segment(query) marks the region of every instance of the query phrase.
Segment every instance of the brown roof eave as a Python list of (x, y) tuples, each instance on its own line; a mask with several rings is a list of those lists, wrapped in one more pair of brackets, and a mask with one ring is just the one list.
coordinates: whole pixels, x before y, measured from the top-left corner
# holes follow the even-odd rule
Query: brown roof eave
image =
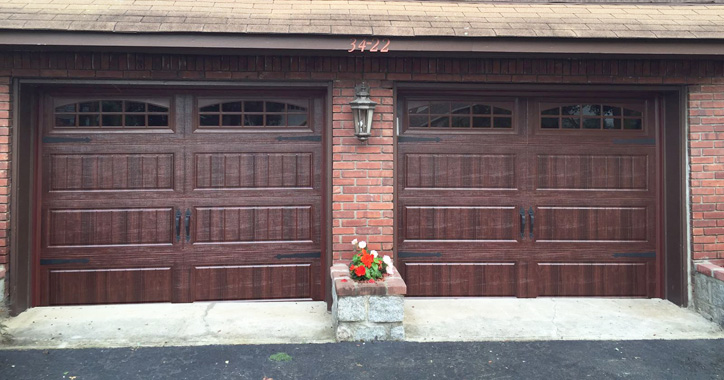
[[(77, 50), (143, 52), (148, 51), (205, 54), (279, 54), (330, 55), (349, 54), (350, 43), (354, 37), (343, 35), (245, 34), (199, 33), (121, 33), (0, 30), (0, 49), (45, 50)], [(370, 55), (423, 56), (529, 55), (555, 55), (578, 56), (604, 55), (608, 56), (649, 57), (694, 56), (702, 58), (724, 56), (724, 41), (712, 39), (639, 39), (608, 38), (602, 39), (564, 38), (476, 37), (391, 37), (388, 53), (364, 53)]]

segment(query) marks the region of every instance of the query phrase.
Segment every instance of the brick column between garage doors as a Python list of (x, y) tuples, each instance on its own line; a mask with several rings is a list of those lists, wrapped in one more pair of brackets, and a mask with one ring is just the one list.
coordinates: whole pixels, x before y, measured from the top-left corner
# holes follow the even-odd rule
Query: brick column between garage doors
[[(354, 86), (362, 80), (335, 80), (333, 92), (333, 192), (332, 198), (333, 252), (333, 261), (348, 263), (353, 254), (351, 242), (355, 238), (368, 241), (370, 249), (377, 249), (381, 254), (393, 255), (393, 141), (394, 135), (392, 82), (373, 79), (366, 75), (365, 79), (371, 89), (371, 99), (377, 103), (372, 130), (372, 135), (367, 142), (361, 142), (354, 135), (353, 117), (349, 103), (355, 98)], [(381, 77), (385, 74), (375, 74)]]
[(11, 80), (7, 77), (0, 77), (0, 306), (5, 299), (7, 288), (5, 281), (8, 259), (9, 195), (9, 176), (10, 132), (11, 106), (10, 88)]
[(690, 86), (689, 102), (690, 148), (692, 242), (692, 257), (695, 262), (712, 259), (724, 259), (724, 85)]

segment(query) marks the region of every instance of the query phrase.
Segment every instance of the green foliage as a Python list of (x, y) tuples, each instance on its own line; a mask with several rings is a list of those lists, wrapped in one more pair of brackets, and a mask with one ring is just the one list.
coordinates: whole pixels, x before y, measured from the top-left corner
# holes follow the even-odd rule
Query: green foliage
[(281, 352), (274, 354), (270, 355), (269, 359), (270, 361), (281, 362), (287, 362), (292, 360), (292, 357), (286, 353), (282, 352)]
[(358, 281), (366, 281), (370, 282), (384, 278), (383, 275), (387, 270), (387, 262), (384, 261), (390, 259), (388, 258), (384, 259), (378, 255), (376, 251), (368, 251), (365, 242), (361, 242), (357, 243), (356, 238), (353, 242), (356, 253), (353, 257), (352, 262), (349, 267), (351, 278)]

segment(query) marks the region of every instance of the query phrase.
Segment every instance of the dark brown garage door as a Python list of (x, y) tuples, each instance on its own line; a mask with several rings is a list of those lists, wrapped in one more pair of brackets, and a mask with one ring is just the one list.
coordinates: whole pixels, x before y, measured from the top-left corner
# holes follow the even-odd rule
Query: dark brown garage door
[(40, 190), (41, 203), (39, 233), (39, 281), (36, 304), (49, 305), (143, 302), (189, 302), (201, 300), (272, 299), (322, 299), (320, 242), (323, 108), (321, 94), (296, 90), (286, 93), (259, 90), (212, 92), (96, 91), (77, 89), (49, 92), (43, 97)]
[(658, 192), (655, 100), (640, 95), (632, 97), (618, 94), (584, 94), (562, 97), (554, 94), (524, 97), (468, 96), (456, 94), (405, 96), (400, 102), (401, 130), (398, 142), (398, 265), (408, 285), (408, 294), (415, 296), (601, 296), (658, 297)]

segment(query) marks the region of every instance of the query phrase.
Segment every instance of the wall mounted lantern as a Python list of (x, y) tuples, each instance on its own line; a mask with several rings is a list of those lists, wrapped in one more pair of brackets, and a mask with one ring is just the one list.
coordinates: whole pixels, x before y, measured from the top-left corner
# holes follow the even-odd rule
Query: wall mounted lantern
[(370, 87), (364, 82), (363, 82), (355, 87), (355, 99), (350, 102), (350, 104), (353, 114), (355, 129), (355, 136), (361, 141), (365, 141), (370, 137), (374, 111), (377, 104), (369, 98), (370, 94)]

